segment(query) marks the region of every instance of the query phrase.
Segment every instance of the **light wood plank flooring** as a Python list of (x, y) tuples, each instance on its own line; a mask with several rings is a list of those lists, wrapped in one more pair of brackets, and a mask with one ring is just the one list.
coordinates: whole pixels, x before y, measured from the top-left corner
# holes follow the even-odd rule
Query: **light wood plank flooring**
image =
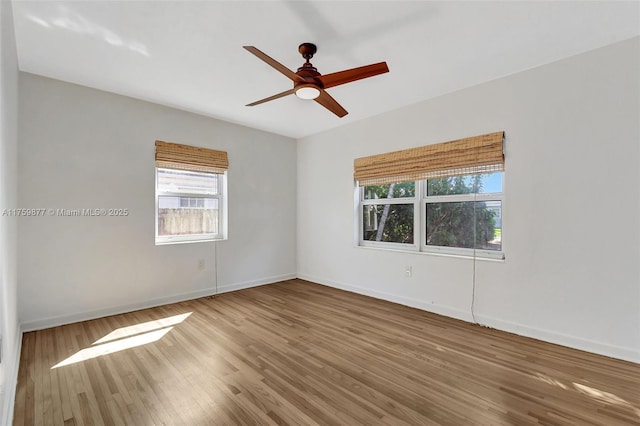
[(285, 282), (24, 334), (13, 425), (436, 425), (640, 425), (640, 366), (574, 350), (473, 325), (410, 308), (298, 280)]

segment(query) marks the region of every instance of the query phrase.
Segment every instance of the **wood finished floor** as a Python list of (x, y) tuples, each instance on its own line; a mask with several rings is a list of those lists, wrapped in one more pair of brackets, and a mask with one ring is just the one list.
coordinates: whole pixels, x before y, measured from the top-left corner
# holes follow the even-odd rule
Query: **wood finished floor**
[(386, 302), (298, 280), (285, 282), (24, 334), (13, 425), (432, 425), (609, 425), (640, 424), (640, 366), (508, 334)]

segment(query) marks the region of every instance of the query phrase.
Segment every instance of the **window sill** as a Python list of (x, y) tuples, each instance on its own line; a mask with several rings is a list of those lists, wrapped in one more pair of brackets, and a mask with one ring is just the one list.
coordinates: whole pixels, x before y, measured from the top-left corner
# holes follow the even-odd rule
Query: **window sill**
[(185, 244), (196, 243), (209, 242), (224, 241), (228, 238), (206, 238), (202, 239), (188, 239), (190, 240), (179, 239), (154, 241), (156, 246), (166, 245)]
[(384, 251), (409, 254), (414, 255), (422, 255), (453, 258), (465, 259), (505, 263), (505, 256), (503, 252), (497, 252), (489, 256), (482, 254), (478, 254), (475, 256), (471, 254), (464, 254), (447, 252), (425, 251), (414, 250), (409, 248), (405, 249), (389, 247), (355, 245), (353, 246), (357, 249)]

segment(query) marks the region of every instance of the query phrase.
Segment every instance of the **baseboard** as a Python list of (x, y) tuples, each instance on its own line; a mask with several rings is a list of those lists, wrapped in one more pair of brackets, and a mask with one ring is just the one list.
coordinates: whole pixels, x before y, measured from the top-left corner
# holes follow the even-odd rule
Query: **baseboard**
[(0, 401), (1, 406), (0, 415), (1, 413), (0, 425), (11, 425), (13, 422), (13, 418), (17, 385), (18, 380), (19, 366), (22, 342), (22, 333), (18, 328), (16, 331), (15, 350), (8, 370), (5, 379), (6, 380), (5, 387), (7, 391), (2, 401)]
[[(396, 303), (468, 322), (473, 322), (469, 312), (446, 306), (424, 302), (419, 300), (344, 283), (306, 274), (297, 274), (291, 273), (266, 278), (219, 286), (217, 292), (215, 288), (211, 288), (154, 299), (148, 301), (61, 316), (50, 317), (21, 324), (20, 332), (27, 332), (83, 321), (184, 301), (273, 283), (298, 278), (347, 291)], [(476, 319), (483, 325), (507, 332), (585, 351), (640, 364), (640, 352), (631, 348), (616, 346), (547, 330), (540, 329), (476, 313)], [(16, 359), (16, 369), (15, 374), (17, 379), (17, 367), (18, 359)], [(20, 335), (18, 347), (22, 340)], [(19, 353), (15, 356), (19, 358)]]
[(289, 280), (297, 278), (297, 274), (293, 273), (270, 277), (264, 279), (247, 281), (233, 284), (222, 285), (218, 287), (218, 294), (226, 293), (227, 292), (240, 290), (253, 287)]
[[(621, 347), (555, 332), (536, 328), (499, 319), (484, 315), (475, 314), (476, 320), (482, 325), (518, 335), (596, 354), (640, 364), (640, 352), (631, 348)], [(422, 301), (356, 286), (305, 274), (298, 274), (298, 278), (316, 283), (396, 303), (468, 322), (474, 322), (471, 313), (445, 306), (427, 303)]]
[(485, 315), (476, 314), (476, 317), (480, 323), (486, 326), (511, 333), (563, 346), (588, 352), (622, 360), (640, 364), (640, 352), (629, 348), (612, 345), (577, 337), (553, 331), (541, 329), (513, 322), (502, 320)]
[(375, 298), (392, 302), (449, 317), (469, 322), (472, 322), (472, 318), (469, 312), (447, 306), (434, 304), (406, 297), (378, 291), (362, 287), (347, 284), (305, 274), (298, 274), (298, 278), (316, 283)]
[(130, 304), (114, 306), (91, 311), (87, 311), (66, 315), (50, 317), (32, 321), (25, 322), (21, 324), (21, 332), (28, 332), (84, 321), (155, 307), (214, 295), (273, 283), (290, 279), (297, 278), (295, 273), (276, 276), (230, 284), (220, 285), (217, 289), (214, 287), (201, 290), (173, 295)]

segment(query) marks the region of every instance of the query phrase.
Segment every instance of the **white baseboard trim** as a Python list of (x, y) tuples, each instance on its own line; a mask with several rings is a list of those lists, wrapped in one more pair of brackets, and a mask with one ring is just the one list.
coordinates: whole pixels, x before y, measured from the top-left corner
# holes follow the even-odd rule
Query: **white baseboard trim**
[(222, 285), (218, 285), (218, 294), (226, 293), (227, 292), (240, 290), (253, 287), (289, 280), (297, 278), (297, 273), (291, 273), (282, 275), (269, 277), (264, 279), (247, 281), (238, 283)]
[[(485, 315), (476, 314), (476, 318), (481, 325), (507, 332), (592, 353), (640, 364), (640, 352), (631, 348), (617, 346), (568, 335), (552, 331), (532, 327), (495, 318)], [(305, 274), (298, 274), (298, 278), (324, 285), (396, 303), (472, 323), (473, 319), (470, 313), (446, 306), (427, 303), (422, 301), (356, 286)]]
[(446, 306), (433, 304), (418, 300), (389, 293), (377, 291), (362, 287), (356, 286), (305, 274), (298, 274), (298, 278), (313, 282), (319, 284), (328, 286), (371, 297), (384, 300), (419, 309), (425, 311), (465, 321), (472, 322), (472, 318), (469, 312)]
[(21, 331), (26, 332), (35, 331), (67, 324), (95, 319), (113, 315), (121, 314), (138, 310), (210, 296), (227, 292), (239, 290), (296, 278), (296, 273), (290, 273), (281, 275), (269, 277), (237, 283), (222, 285), (218, 285), (217, 292), (215, 287), (184, 293), (123, 305), (114, 306), (91, 311), (87, 311), (66, 315), (56, 316), (25, 322), (21, 324)]
[(476, 317), (480, 323), (486, 326), (511, 333), (555, 344), (596, 354), (640, 364), (640, 352), (632, 349), (599, 342), (552, 331), (528, 326), (521, 324), (503, 320), (480, 314), (476, 314)]
[(2, 414), (0, 421), (0, 425), (9, 425), (13, 424), (13, 420), (15, 400), (17, 386), (22, 340), (22, 333), (20, 329), (16, 330), (15, 350), (5, 377), (5, 388), (7, 392), (1, 402), (0, 400), (0, 414)]
[[(223, 285), (219, 286), (216, 294), (216, 288), (211, 288), (154, 299), (147, 301), (61, 316), (51, 317), (28, 322), (21, 324), (20, 333), (32, 331), (134, 311), (228, 292), (240, 290), (287, 280), (297, 278), (359, 294), (396, 303), (468, 322), (474, 322), (469, 312), (446, 306), (428, 303), (423, 301), (335, 281), (311, 275), (290, 273), (261, 279)], [(556, 344), (640, 364), (640, 352), (631, 348), (617, 346), (599, 342), (503, 320), (482, 314), (476, 314), (477, 320), (483, 325), (516, 334)], [(17, 383), (17, 372), (20, 351), (19, 347), (15, 361), (15, 375)], [(22, 344), (21, 333), (18, 339), (18, 347)]]

